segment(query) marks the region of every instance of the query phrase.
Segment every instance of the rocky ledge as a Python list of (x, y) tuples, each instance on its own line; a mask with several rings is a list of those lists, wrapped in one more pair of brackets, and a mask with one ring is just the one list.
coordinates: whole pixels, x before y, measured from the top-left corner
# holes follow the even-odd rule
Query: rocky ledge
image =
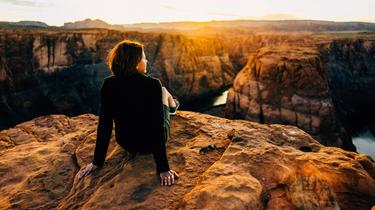
[[(172, 187), (160, 186), (160, 180), (155, 171), (155, 165), (152, 154), (130, 154), (115, 143), (113, 135), (104, 167), (81, 180), (76, 180), (79, 168), (91, 162), (94, 150), (98, 117), (90, 114), (69, 118), (63, 115), (50, 115), (37, 118), (0, 132), (0, 209), (362, 209), (370, 210), (375, 204), (375, 163), (371, 157), (331, 147), (325, 147), (297, 127), (280, 125), (267, 125), (241, 120), (231, 120), (190, 112), (180, 112), (171, 119), (171, 136), (167, 144), (167, 152), (171, 168), (181, 176)], [(214, 150), (204, 154), (199, 153), (200, 149), (211, 144), (215, 146)]]

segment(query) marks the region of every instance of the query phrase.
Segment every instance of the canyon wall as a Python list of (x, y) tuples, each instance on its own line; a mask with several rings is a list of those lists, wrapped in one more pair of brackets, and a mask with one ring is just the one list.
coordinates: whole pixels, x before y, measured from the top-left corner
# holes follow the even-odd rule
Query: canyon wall
[(254, 35), (244, 35), (230, 36), (226, 38), (227, 43), (228, 47), (229, 56), (233, 64), (237, 71), (242, 70), (245, 66), (247, 62), (250, 55), (260, 49), (264, 47), (268, 47), (284, 45), (289, 45), (292, 43), (301, 45), (305, 46), (310, 44), (312, 40), (306, 37), (306, 35), (312, 34), (308, 32), (291, 32), (287, 33), (277, 32), (267, 32), (269, 33), (254, 32)]
[[(336, 146), (350, 150), (356, 150), (351, 142), (351, 136), (357, 131), (375, 125), (375, 112), (374, 108), (375, 100), (375, 79), (374, 67), (375, 61), (374, 38), (370, 37), (360, 38), (340, 38), (309, 36), (290, 36), (288, 39), (274, 47), (268, 47), (262, 48), (250, 55), (246, 65), (236, 77), (233, 87), (229, 92), (227, 103), (227, 117), (237, 119), (245, 119), (265, 123), (275, 123), (295, 125), (309, 133), (317, 140), (325, 145)], [(248, 37), (242, 42), (238, 41), (240, 45), (252, 44), (246, 40), (253, 40), (255, 37)], [(267, 37), (258, 38), (259, 43), (264, 43)]]
[(295, 125), (307, 132), (323, 144), (329, 146), (343, 147), (343, 143), (347, 143), (350, 141), (341, 131), (342, 127), (337, 120), (337, 118), (334, 105), (330, 97), (329, 80), (327, 72), (324, 67), (317, 49), (294, 46), (281, 46), (277, 47), (270, 47), (261, 49), (251, 55), (246, 66), (237, 76), (232, 87), (229, 91), (227, 101), (227, 116), (231, 119), (244, 119), (257, 122), (271, 124), (282, 124)]
[[(310, 135), (294, 126), (260, 124), (243, 120), (230, 120), (192, 112), (178, 111), (176, 116), (171, 116), (171, 134), (166, 146), (170, 167), (178, 173), (179, 177), (172, 186), (160, 186), (160, 180), (152, 154), (140, 154), (128, 152), (120, 147), (112, 136), (104, 166), (81, 180), (76, 179), (79, 169), (92, 161), (95, 145), (98, 116), (87, 114), (71, 118), (61, 115), (50, 115), (37, 118), (0, 132), (0, 209), (231, 209), (271, 210), (276, 209), (317, 209), (368, 210), (375, 206), (375, 162), (369, 155), (362, 155), (337, 148), (324, 146), (312, 139)], [(215, 149), (204, 154), (199, 152), (201, 148), (213, 144)]]
[(270, 35), (245, 35), (241, 36), (232, 36), (227, 38), (229, 56), (233, 64), (239, 72), (245, 66), (247, 62), (250, 55), (255, 52), (261, 48), (266, 47), (277, 46), (281, 44), (286, 42), (291, 37), (286, 36)]
[(317, 44), (318, 48), (322, 55), (324, 65), (327, 70), (331, 83), (331, 98), (334, 103), (340, 120), (351, 135), (359, 130), (373, 126), (375, 126), (375, 38), (358, 39), (354, 38), (333, 39), (331, 42)]
[(210, 37), (151, 33), (125, 32), (102, 29), (68, 31), (1, 33), (0, 40), (0, 109), (0, 129), (13, 126), (28, 119), (52, 113), (62, 113), (72, 117), (86, 112), (98, 114), (99, 104), (98, 93), (102, 80), (112, 74), (104, 62), (108, 52), (115, 44), (124, 39), (137, 40), (144, 43), (148, 62), (148, 75), (159, 78), (172, 94), (178, 96), (182, 102), (204, 97), (233, 83), (236, 72), (244, 66), (243, 71), (238, 74), (234, 89), (230, 91), (226, 115), (231, 118), (246, 119), (264, 123), (276, 123), (296, 125), (303, 129), (323, 144), (354, 150), (349, 137), (357, 130), (374, 125), (375, 114), (372, 108), (374, 103), (374, 38), (337, 38), (319, 37), (309, 34), (296, 32), (267, 34), (256, 33), (246, 36), (228, 36), (226, 40)]
[(99, 103), (98, 91), (104, 78), (112, 74), (105, 63), (108, 50), (112, 48), (119, 42), (125, 39), (137, 40), (145, 44), (145, 51), (148, 62), (148, 75), (158, 77), (172, 94), (178, 96), (182, 102), (206, 96), (232, 84), (236, 73), (229, 59), (227, 48), (224, 40), (218, 38), (200, 37), (186, 37), (182, 35), (159, 34), (153, 33), (123, 32), (103, 29), (84, 30), (23, 32), (0, 31), (0, 90), (1, 97), (0, 106), (1, 110), (0, 129), (6, 128), (35, 117), (53, 113), (61, 113), (70, 116), (86, 113), (98, 114)]

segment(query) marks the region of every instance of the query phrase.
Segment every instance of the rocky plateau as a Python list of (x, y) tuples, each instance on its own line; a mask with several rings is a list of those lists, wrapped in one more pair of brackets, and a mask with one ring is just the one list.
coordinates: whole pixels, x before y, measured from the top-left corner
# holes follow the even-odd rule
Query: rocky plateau
[[(113, 135), (104, 166), (81, 180), (76, 179), (79, 168), (91, 162), (95, 145), (98, 117), (91, 114), (69, 117), (62, 115), (49, 115), (36, 118), (0, 132), (0, 209), (237, 209), (289, 209), (294, 210), (298, 209), (313, 210), (319, 209), (368, 210), (375, 207), (375, 162), (371, 157), (333, 147), (325, 147), (299, 128), (288, 125), (270, 125), (240, 120), (232, 120), (186, 111), (179, 111), (171, 119), (171, 135), (167, 145), (167, 153), (170, 165), (180, 176), (172, 187), (160, 186), (159, 176), (155, 172), (156, 168), (152, 154), (136, 154), (127, 152), (116, 143)], [(215, 149), (205, 154), (199, 154), (200, 148), (214, 144)]]

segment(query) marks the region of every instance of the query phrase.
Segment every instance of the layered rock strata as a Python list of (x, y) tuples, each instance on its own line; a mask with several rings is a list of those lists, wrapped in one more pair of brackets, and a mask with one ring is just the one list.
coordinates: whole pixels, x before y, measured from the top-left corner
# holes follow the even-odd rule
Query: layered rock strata
[[(171, 120), (171, 135), (167, 145), (167, 154), (171, 168), (179, 174), (180, 178), (175, 181), (175, 185), (169, 187), (161, 186), (159, 178), (155, 171), (155, 165), (152, 154), (136, 154), (127, 152), (117, 145), (113, 134), (104, 166), (81, 180), (76, 180), (79, 168), (91, 162), (94, 150), (98, 117), (88, 114), (70, 118), (62, 115), (51, 115), (37, 118), (0, 132), (0, 209), (193, 209), (349, 209), (368, 210), (375, 205), (375, 161), (369, 156), (348, 152), (338, 148), (325, 147), (313, 139), (308, 134), (294, 126), (268, 125), (240, 120), (230, 120), (197, 113), (179, 111)], [(211, 144), (216, 148), (203, 155), (199, 153), (200, 149)]]
[(149, 62), (147, 68), (150, 75), (159, 78), (172, 94), (184, 101), (206, 96), (232, 84), (235, 76), (235, 71), (229, 59), (227, 48), (224, 40), (218, 38), (202, 37), (186, 37), (182, 35), (176, 35), (149, 33), (128, 32), (100, 29), (88, 30), (48, 31), (28, 32), (0, 31), (0, 93), (1, 97), (0, 104), (0, 130), (41, 115), (61, 113), (70, 116), (86, 113), (98, 114), (98, 93), (102, 80), (111, 74), (109, 69), (104, 63), (109, 49), (113, 48), (115, 44), (125, 39), (137, 40), (144, 43), (146, 56)]
[(254, 53), (260, 49), (266, 47), (275, 47), (283, 45), (289, 45), (298, 43), (298, 45), (303, 46), (310, 46), (314, 45), (314, 39), (310, 36), (311, 32), (274, 32), (256, 32), (252, 35), (242, 35), (230, 36), (226, 38), (227, 43), (228, 47), (228, 51), (230, 59), (238, 72), (245, 67), (249, 57), (253, 53)]
[(247, 65), (237, 76), (232, 87), (229, 91), (227, 101), (227, 116), (232, 119), (239, 118), (262, 123), (273, 124), (282, 124), (295, 125), (307, 132), (324, 145), (345, 148), (347, 149), (350, 141), (342, 127), (338, 121), (334, 105), (331, 99), (329, 85), (330, 81), (326, 70), (321, 60), (321, 56), (316, 48), (311, 48), (291, 46), (281, 46), (275, 47), (263, 48), (250, 56)]
[(245, 66), (247, 62), (250, 55), (255, 52), (261, 48), (266, 47), (278, 46), (283, 44), (287, 42), (292, 37), (284, 35), (285, 36), (266, 34), (268, 35), (252, 35), (232, 36), (228, 37), (227, 40), (229, 56), (233, 64), (239, 72)]
[[(270, 47), (262, 48), (249, 57), (248, 63), (238, 75), (234, 87), (229, 95), (227, 109), (227, 117), (245, 119), (266, 123), (276, 123), (296, 125), (303, 129), (323, 144), (341, 147), (350, 150), (355, 150), (350, 139), (353, 134), (375, 126), (374, 92), (375, 88), (374, 65), (375, 40), (371, 37), (353, 38), (346, 38), (310, 36), (299, 37), (290, 35), (288, 39), (283, 39), (281, 35), (276, 41), (268, 43), (266, 37), (248, 36), (237, 38), (238, 42), (243, 43), (251, 52), (258, 43), (269, 45), (275, 45), (274, 50)], [(285, 91), (286, 85), (281, 83), (286, 81), (286, 74), (280, 81), (280, 75), (285, 68), (294, 69), (288, 72), (294, 72), (289, 82), (297, 88), (287, 89), (295, 93), (288, 93), (289, 97), (274, 97), (272, 93), (280, 95), (280, 91)], [(329, 93), (326, 97), (314, 90), (316, 83), (321, 84), (325, 82)], [(270, 74), (271, 81), (267, 77), (265, 82), (248, 74)], [(274, 100), (262, 106), (265, 97), (269, 95), (269, 90)], [(309, 76), (308, 72), (322, 76), (323, 80)], [(263, 88), (270, 87), (270, 83), (281, 85), (272, 86), (274, 90), (267, 89), (263, 94)], [(310, 60), (305, 57), (311, 55), (312, 50), (316, 58)], [(299, 54), (289, 50), (289, 48), (299, 48)], [(326, 109), (325, 114), (316, 112), (322, 108)], [(312, 94), (300, 93), (304, 91), (317, 92)], [(230, 55), (236, 55), (230, 50)], [(286, 110), (293, 111), (288, 114)], [(324, 71), (318, 71), (323, 67)], [(239, 50), (233, 51), (238, 54)], [(310, 119), (304, 120), (305, 116)], [(294, 115), (300, 113), (298, 117)], [(330, 131), (326, 129), (331, 127)], [(306, 72), (306, 74), (299, 73)]]

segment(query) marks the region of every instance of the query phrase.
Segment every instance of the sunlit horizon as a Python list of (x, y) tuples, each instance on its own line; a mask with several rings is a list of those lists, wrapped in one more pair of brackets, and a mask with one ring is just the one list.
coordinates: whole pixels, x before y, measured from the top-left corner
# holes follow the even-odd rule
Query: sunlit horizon
[(251, 0), (247, 1), (237, 0), (226, 1), (200, 0), (180, 1), (182, 0), (146, 0), (132, 1), (108, 0), (104, 2), (99, 0), (82, 0), (78, 1), (74, 0), (57, 1), (43, 0), (0, 0), (0, 21), (16, 22), (25, 20), (32, 21), (40, 21), (52, 26), (61, 26), (68, 22), (72, 22), (81, 21), (89, 18), (93, 20), (99, 19), (110, 24), (135, 24), (142, 23), (191, 22), (228, 21), (237, 20), (318, 20), (323, 21), (346, 22), (364, 22), (375, 23), (375, 1), (365, 0), (350, 1), (328, 0), (317, 0), (308, 2), (300, 0), (286, 0), (282, 1), (276, 0), (255, 1)]

